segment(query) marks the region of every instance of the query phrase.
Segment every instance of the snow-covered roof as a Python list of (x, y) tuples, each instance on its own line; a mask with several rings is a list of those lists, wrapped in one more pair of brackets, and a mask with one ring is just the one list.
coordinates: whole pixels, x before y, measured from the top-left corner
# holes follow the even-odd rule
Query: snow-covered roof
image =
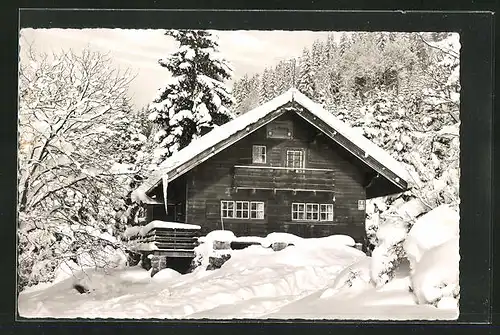
[[(153, 172), (132, 194), (133, 199), (140, 199), (145, 197), (143, 195), (159, 184), (163, 177), (167, 176), (183, 165), (207, 150), (212, 150), (212, 154), (203, 159), (197, 160), (197, 164), (199, 164), (222, 150), (228, 146), (224, 146), (215, 150), (214, 146), (227, 139), (244, 129), (254, 124), (266, 116), (286, 104), (292, 102), (296, 102), (315, 116), (325, 122), (339, 134), (343, 136), (370, 156), (386, 168), (398, 176), (401, 180), (405, 181), (409, 180), (407, 172), (400, 163), (384, 150), (366, 138), (357, 130), (349, 126), (337, 118), (330, 112), (324, 109), (296, 89), (291, 87), (287, 92), (240, 116), (223, 125), (216, 128), (207, 134), (193, 141), (186, 147), (177, 152), (160, 164), (159, 169)], [(240, 139), (235, 137), (234, 142)]]

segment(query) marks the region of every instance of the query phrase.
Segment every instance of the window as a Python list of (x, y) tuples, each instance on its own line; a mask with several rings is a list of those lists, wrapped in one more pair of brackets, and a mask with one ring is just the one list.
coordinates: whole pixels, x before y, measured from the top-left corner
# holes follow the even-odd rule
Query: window
[(292, 220), (304, 220), (305, 218), (305, 204), (303, 203), (292, 203)]
[(318, 221), (319, 217), (319, 204), (306, 203), (306, 220), (314, 221)]
[(295, 168), (304, 168), (304, 154), (303, 150), (287, 150), (286, 155), (286, 167)]
[(233, 218), (234, 216), (234, 201), (221, 201), (221, 217), (224, 218)]
[(264, 219), (264, 202), (251, 202), (250, 213), (250, 218), (253, 219)]
[(333, 221), (333, 204), (304, 203), (292, 203), (292, 220), (299, 221)]
[(238, 219), (264, 219), (264, 202), (252, 201), (253, 202), (245, 201), (221, 201), (221, 218), (225, 219), (229, 218)]
[(248, 219), (249, 217), (249, 202), (247, 201), (236, 201), (236, 212), (235, 218)]
[(266, 163), (266, 146), (258, 145), (254, 145), (253, 147), (252, 158), (252, 162), (255, 163)]
[(320, 221), (333, 221), (333, 204), (321, 204), (320, 207)]

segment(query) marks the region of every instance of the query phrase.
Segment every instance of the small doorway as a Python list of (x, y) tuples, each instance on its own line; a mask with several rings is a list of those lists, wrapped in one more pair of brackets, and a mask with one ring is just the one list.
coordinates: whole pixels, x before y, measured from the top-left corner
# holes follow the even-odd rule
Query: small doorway
[(171, 203), (167, 204), (167, 208), (168, 212), (166, 216), (167, 217), (167, 221), (184, 223), (185, 221), (185, 212), (184, 214), (185, 205), (183, 202), (180, 202), (175, 204)]

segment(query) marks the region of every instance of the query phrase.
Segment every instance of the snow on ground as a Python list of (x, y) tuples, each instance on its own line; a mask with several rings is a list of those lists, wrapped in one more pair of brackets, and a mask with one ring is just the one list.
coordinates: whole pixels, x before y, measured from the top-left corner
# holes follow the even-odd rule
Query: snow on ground
[[(230, 258), (220, 269), (209, 271), (200, 266), (191, 273), (182, 275), (170, 269), (163, 269), (151, 279), (150, 272), (138, 267), (132, 267), (105, 271), (89, 269), (50, 286), (21, 292), (18, 302), (20, 316), (31, 318), (40, 317), (75, 318), (79, 317), (96, 318), (199, 318), (222, 319), (245, 318), (385, 319), (454, 319), (457, 313), (452, 304), (442, 303), (443, 310), (430, 305), (417, 305), (413, 294), (409, 292), (409, 270), (402, 271), (401, 275), (381, 289), (375, 289), (369, 282), (369, 268), (370, 258), (360, 251), (340, 243), (331, 242), (348, 238), (332, 237), (319, 239), (303, 239), (296, 245), (277, 251), (257, 245), (241, 250), (233, 250)], [(90, 293), (80, 294), (74, 287), (75, 283), (86, 287)]]

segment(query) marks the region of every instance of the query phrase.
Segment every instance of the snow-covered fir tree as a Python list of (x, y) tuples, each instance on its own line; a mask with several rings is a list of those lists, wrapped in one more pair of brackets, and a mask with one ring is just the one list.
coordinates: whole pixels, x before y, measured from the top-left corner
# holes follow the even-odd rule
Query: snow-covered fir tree
[(314, 98), (316, 91), (314, 76), (310, 54), (308, 49), (304, 49), (300, 61), (299, 67), (298, 88), (301, 92), (310, 98)]
[(155, 125), (154, 141), (156, 145), (153, 164), (159, 164), (167, 157), (186, 146), (193, 140), (207, 133), (215, 127), (223, 124), (233, 118), (233, 114), (230, 110), (233, 100), (230, 90), (224, 82), (232, 77), (232, 66), (219, 54), (217, 38), (208, 31), (198, 30), (167, 30), (166, 35), (174, 38), (179, 44), (179, 49), (158, 62), (170, 72), (171, 78), (165, 87), (160, 89), (158, 96), (151, 105), (149, 118)]
[(270, 100), (275, 96), (274, 89), (274, 82), (273, 73), (272, 69), (265, 68), (263, 72), (261, 77), (259, 89), (259, 100), (261, 104), (266, 102)]

